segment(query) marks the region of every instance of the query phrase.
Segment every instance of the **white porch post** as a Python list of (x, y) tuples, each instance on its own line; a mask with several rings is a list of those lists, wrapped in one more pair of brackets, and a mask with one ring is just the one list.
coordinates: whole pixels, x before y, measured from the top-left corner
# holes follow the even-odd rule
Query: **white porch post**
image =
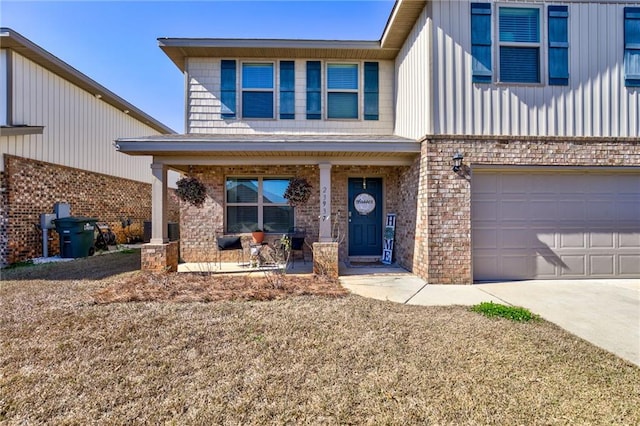
[(333, 240), (332, 235), (331, 199), (331, 164), (325, 163), (319, 163), (320, 175), (320, 213), (319, 218), (320, 222), (319, 231), (319, 242), (330, 242)]
[(150, 243), (156, 245), (164, 244), (168, 242), (168, 235), (167, 222), (168, 218), (167, 195), (167, 168), (165, 164), (153, 162), (151, 166), (153, 178), (152, 185), (152, 233)]

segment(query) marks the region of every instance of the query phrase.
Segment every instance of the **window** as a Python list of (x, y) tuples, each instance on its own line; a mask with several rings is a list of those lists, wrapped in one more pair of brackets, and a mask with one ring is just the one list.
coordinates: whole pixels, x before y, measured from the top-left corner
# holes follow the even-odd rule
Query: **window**
[(330, 119), (358, 119), (358, 64), (327, 64), (327, 117)]
[(499, 44), (499, 81), (510, 83), (541, 83), (540, 44), (540, 8), (500, 7), (499, 12), (498, 34)]
[(292, 207), (288, 205), (287, 201), (284, 197), (284, 193), (289, 183), (289, 179), (283, 178), (226, 178), (226, 231), (232, 233), (251, 232), (260, 227), (266, 232), (279, 233), (284, 233), (294, 226), (294, 212)]
[(242, 63), (242, 114), (243, 118), (274, 118), (274, 67), (273, 63)]
[(625, 86), (630, 87), (640, 87), (640, 8), (636, 7), (624, 7), (624, 60)]

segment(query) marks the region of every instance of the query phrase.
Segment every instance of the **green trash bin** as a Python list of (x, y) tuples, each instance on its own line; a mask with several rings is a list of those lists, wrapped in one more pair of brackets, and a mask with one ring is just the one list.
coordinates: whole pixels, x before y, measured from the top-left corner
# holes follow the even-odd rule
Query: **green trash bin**
[(60, 239), (60, 256), (63, 258), (74, 258), (85, 257), (93, 255), (95, 251), (94, 244), (94, 235), (95, 223), (99, 220), (94, 218), (72, 216), (53, 220)]

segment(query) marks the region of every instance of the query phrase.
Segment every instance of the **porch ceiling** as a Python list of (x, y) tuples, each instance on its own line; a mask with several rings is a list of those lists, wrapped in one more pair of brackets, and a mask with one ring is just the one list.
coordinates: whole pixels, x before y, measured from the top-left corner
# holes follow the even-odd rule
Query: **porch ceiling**
[(356, 164), (395, 165), (410, 164), (420, 152), (420, 143), (414, 140), (390, 135), (383, 136), (369, 135), (188, 135), (166, 135), (138, 138), (122, 138), (115, 141), (116, 149), (130, 155), (154, 155), (154, 161), (169, 164), (178, 169), (191, 165), (224, 165), (283, 164), (317, 164), (323, 162), (335, 164)]

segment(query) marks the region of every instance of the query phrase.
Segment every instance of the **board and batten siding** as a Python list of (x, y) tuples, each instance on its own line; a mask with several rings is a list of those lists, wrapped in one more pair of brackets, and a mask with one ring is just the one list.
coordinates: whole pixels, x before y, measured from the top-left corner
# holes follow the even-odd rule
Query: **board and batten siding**
[[(44, 126), (43, 134), (0, 137), (0, 154), (8, 154), (143, 182), (151, 183), (151, 157), (134, 157), (117, 152), (113, 145), (115, 138), (126, 137), (158, 135), (157, 131), (124, 113), (41, 66), (13, 51), (11, 60), (13, 79), (13, 124), (24, 124), (32, 126)], [(4, 169), (4, 162), (0, 160), (0, 170)]]
[[(625, 88), (623, 76), (623, 9), (632, 2), (553, 2), (554, 5), (567, 5), (569, 10), (569, 86), (550, 86), (546, 84), (547, 23), (546, 6), (541, 17), (542, 70), (544, 85), (489, 84), (472, 83), (471, 66), (470, 1), (453, 1), (431, 2), (430, 16), (433, 21), (433, 134), (569, 136), (582, 137), (640, 137), (640, 91), (636, 88)], [(494, 32), (492, 50), (494, 80), (498, 70), (495, 62), (496, 42), (495, 27), (496, 9), (492, 14)], [(542, 2), (518, 2), (511, 2), (518, 5), (538, 5)], [(506, 1), (497, 4), (511, 3)]]
[[(286, 133), (309, 134), (392, 134), (394, 125), (393, 93), (394, 73), (394, 61), (379, 61), (379, 120), (363, 120), (363, 61), (323, 60), (323, 72), (322, 85), (326, 88), (326, 73), (325, 68), (327, 63), (358, 63), (360, 75), (359, 82), (360, 87), (359, 108), (360, 120), (331, 120), (324, 118), (320, 120), (306, 120), (306, 59), (295, 59), (295, 119), (291, 120), (272, 119), (246, 120), (241, 119), (241, 88), (237, 93), (237, 119), (222, 119), (220, 97), (221, 59), (235, 59), (237, 63), (237, 81), (241, 82), (241, 70), (242, 58), (191, 58), (187, 59), (187, 93), (186, 118), (188, 133), (201, 134), (213, 133), (222, 134), (282, 134)], [(248, 62), (276, 62), (274, 70), (275, 78), (275, 93), (278, 94), (278, 62), (289, 58), (269, 59), (257, 59), (251, 58)], [(326, 96), (322, 96), (323, 116), (326, 116)], [(277, 118), (279, 98), (276, 94), (274, 113)]]
[(432, 3), (428, 3), (419, 17), (404, 43), (395, 61), (396, 99), (395, 133), (399, 136), (416, 139), (433, 132), (432, 121), (432, 87), (430, 78), (431, 72), (431, 57), (432, 53), (431, 44), (432, 23), (428, 13)]

